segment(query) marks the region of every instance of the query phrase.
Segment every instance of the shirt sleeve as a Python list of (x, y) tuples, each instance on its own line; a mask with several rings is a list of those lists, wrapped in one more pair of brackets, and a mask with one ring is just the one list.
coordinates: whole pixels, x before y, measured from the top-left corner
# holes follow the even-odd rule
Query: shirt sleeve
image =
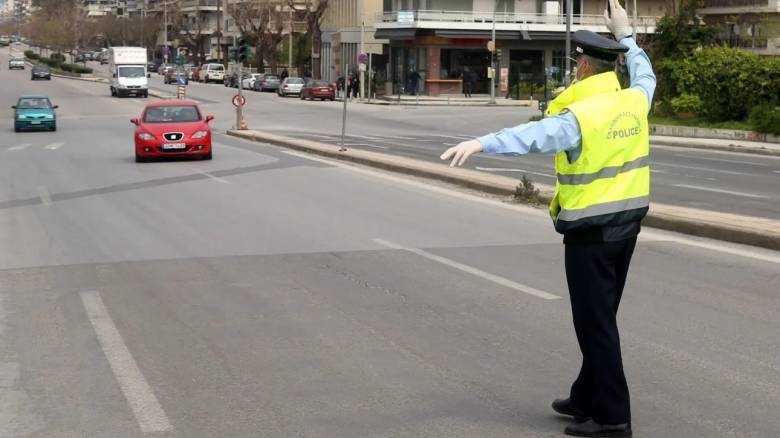
[(531, 122), (481, 137), (477, 140), (482, 144), (484, 153), (493, 154), (524, 155), (530, 153), (552, 153), (578, 150), (581, 146), (581, 134), (578, 122), (573, 114), (567, 111), (552, 117), (546, 118), (537, 122)]
[(648, 108), (652, 108), (652, 101), (656, 84), (656, 77), (653, 71), (651, 63), (645, 51), (638, 46), (632, 37), (626, 37), (619, 42), (630, 48), (626, 56), (628, 69), (630, 77), (630, 87), (640, 89), (647, 96), (648, 102)]

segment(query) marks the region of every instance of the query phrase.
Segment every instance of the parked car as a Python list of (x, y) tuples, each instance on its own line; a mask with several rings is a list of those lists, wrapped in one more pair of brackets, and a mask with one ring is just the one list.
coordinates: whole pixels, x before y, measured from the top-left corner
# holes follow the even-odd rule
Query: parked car
[(280, 76), (275, 74), (264, 74), (261, 79), (255, 82), (254, 87), (254, 91), (277, 91), (280, 84)]
[(300, 95), (301, 90), (305, 83), (303, 79), (298, 77), (289, 77), (284, 79), (277, 90), (277, 94), (281, 97), (285, 97), (289, 95)]
[(204, 83), (215, 82), (224, 82), (225, 70), (224, 65), (220, 64), (213, 63), (209, 63), (201, 66), (200, 81)]
[(94, 60), (94, 57), (92, 52), (86, 52), (85, 51), (84, 56), (87, 61), (91, 61)]
[(164, 78), (164, 84), (178, 84), (180, 80), (184, 81), (184, 85), (188, 85), (189, 80), (187, 74), (183, 68), (179, 69), (169, 68), (166, 72)]
[(141, 117), (130, 120), (137, 127), (134, 134), (135, 154), (135, 162), (144, 162), (152, 158), (171, 157), (200, 157), (206, 160), (212, 159), (212, 133), (209, 123), (214, 117), (210, 115), (204, 117), (200, 109), (194, 101), (159, 101), (148, 104), (144, 109)]
[(198, 68), (193, 65), (189, 65), (185, 67), (185, 71), (187, 75), (188, 80), (193, 80), (193, 75), (195, 71)]
[(9, 61), (8, 65), (8, 69), (10, 70), (15, 69), (20, 69), (24, 70), (25, 68), (25, 62), (23, 59), (19, 58), (11, 58)]
[(87, 61), (86, 55), (82, 53), (81, 53), (73, 56), (73, 62), (76, 63), (86, 63)]
[(223, 79), (223, 83), (225, 87), (235, 87), (237, 83), (237, 72), (233, 71), (225, 74)]
[(47, 66), (41, 65), (35, 65), (31, 70), (31, 80), (44, 79), (51, 80), (51, 74), (50, 70)]
[(163, 64), (158, 68), (157, 72), (159, 75), (164, 76), (168, 73), (169, 70), (173, 70), (174, 66), (167, 64)]
[(49, 98), (45, 96), (21, 96), (18, 100), (16, 105), (11, 106), (14, 110), (14, 129), (16, 133), (28, 129), (37, 130), (47, 130), (56, 131), (56, 110), (58, 106), (52, 105)]
[(147, 63), (147, 71), (150, 72), (158, 72), (158, 70), (162, 64), (162, 60), (153, 60)]
[(257, 80), (263, 76), (262, 74), (258, 73), (247, 73), (243, 75), (242, 84), (242, 88), (247, 90), (254, 89), (254, 85)]
[(300, 92), (300, 98), (303, 100), (308, 99), (335, 100), (335, 86), (327, 81), (307, 79), (307, 80)]

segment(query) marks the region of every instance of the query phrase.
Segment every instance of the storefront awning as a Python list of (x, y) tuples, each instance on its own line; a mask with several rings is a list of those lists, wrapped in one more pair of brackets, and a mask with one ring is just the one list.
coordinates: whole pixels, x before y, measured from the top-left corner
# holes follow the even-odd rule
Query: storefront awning
[[(492, 32), (489, 30), (456, 30), (444, 29), (440, 30), (436, 29), (434, 34), (437, 36), (446, 38), (469, 39), (492, 39)], [(522, 37), (520, 31), (496, 31), (496, 39), (506, 40), (521, 39)]]
[(382, 39), (398, 40), (403, 39), (414, 39), (416, 35), (418, 29), (378, 29), (375, 33), (374, 38), (379, 40)]

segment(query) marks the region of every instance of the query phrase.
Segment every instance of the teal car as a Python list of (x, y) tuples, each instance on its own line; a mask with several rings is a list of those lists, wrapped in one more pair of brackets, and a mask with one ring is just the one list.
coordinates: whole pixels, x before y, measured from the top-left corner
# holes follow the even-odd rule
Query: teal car
[(48, 97), (44, 96), (23, 96), (18, 99), (17, 104), (11, 107), (15, 110), (14, 119), (14, 124), (15, 132), (19, 132), (23, 130), (45, 130), (56, 131), (56, 115), (55, 110), (59, 107), (56, 105), (52, 105)]

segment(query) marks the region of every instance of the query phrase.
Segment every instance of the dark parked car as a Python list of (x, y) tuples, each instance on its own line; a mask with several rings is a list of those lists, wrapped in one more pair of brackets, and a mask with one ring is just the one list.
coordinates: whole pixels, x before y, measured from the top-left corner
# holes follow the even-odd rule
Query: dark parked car
[(147, 64), (147, 71), (150, 72), (157, 72), (163, 61), (159, 60), (153, 60)]
[(41, 65), (37, 65), (32, 68), (31, 73), (31, 80), (44, 79), (51, 80), (51, 74), (50, 69), (46, 66)]
[(265, 74), (254, 83), (254, 91), (277, 91), (280, 85), (281, 80), (279, 75), (273, 74)]
[(300, 98), (303, 100), (307, 99), (335, 100), (335, 87), (327, 81), (321, 80), (315, 80), (307, 79), (306, 82), (300, 92)]
[(184, 81), (184, 85), (188, 85), (189, 79), (186, 71), (179, 69), (169, 68), (166, 72), (164, 78), (164, 84), (175, 84), (179, 83), (179, 79)]

